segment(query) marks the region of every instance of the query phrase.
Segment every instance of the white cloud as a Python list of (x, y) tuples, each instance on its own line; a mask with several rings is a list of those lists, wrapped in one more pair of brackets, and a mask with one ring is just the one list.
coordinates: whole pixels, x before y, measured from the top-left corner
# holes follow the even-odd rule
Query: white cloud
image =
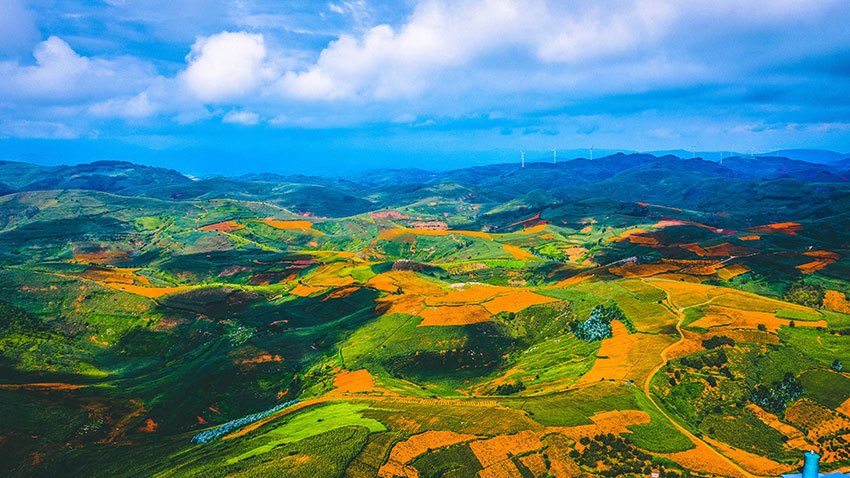
[[(487, 84), (470, 85), (491, 91), (522, 76), (526, 81), (514, 83), (511, 87), (534, 89), (558, 75), (560, 85), (580, 84), (592, 88), (599, 87), (599, 79), (587, 65), (598, 66), (628, 74), (628, 70), (648, 61), (660, 66), (664, 74), (653, 74), (649, 81), (639, 78), (641, 88), (681, 76), (681, 67), (688, 67), (688, 73), (702, 69), (699, 64), (713, 61), (709, 51), (684, 52), (693, 37), (735, 35), (755, 29), (781, 29), (783, 24), (804, 17), (822, 16), (826, 8), (839, 4), (841, 0), (716, 0), (710, 3), (699, 0), (660, 1), (656, 0), (600, 0), (593, 2), (549, 2), (542, 0), (423, 0), (401, 26), (377, 25), (358, 35), (343, 35), (328, 45), (314, 62), (283, 74), (278, 86), (286, 96), (306, 101), (327, 101), (361, 99), (389, 100), (415, 97), (430, 89), (444, 89), (453, 82), (444, 75), (454, 74), (466, 81), (481, 73)], [(347, 4), (328, 4), (333, 11), (342, 11)], [(528, 68), (526, 76), (517, 66), (517, 58), (521, 68)]]
[(130, 98), (120, 98), (112, 99), (92, 105), (89, 110), (94, 116), (101, 116), (125, 118), (143, 118), (155, 115), (159, 110), (159, 106), (155, 104), (149, 99), (147, 90)]
[(246, 32), (225, 32), (197, 39), (186, 58), (188, 66), (180, 75), (180, 79), (197, 98), (209, 102), (215, 102), (243, 96), (274, 75), (273, 71), (265, 61), (267, 53), (263, 36), (259, 34), (250, 34)]
[(256, 125), (259, 121), (259, 116), (252, 112), (247, 111), (243, 111), (231, 110), (223, 117), (222, 122), (226, 123), (248, 125)]
[(35, 16), (32, 11), (26, 8), (25, 3), (19, 0), (0, 0), (0, 12), (4, 12), (0, 16), (0, 53), (15, 54), (22, 53), (30, 50), (33, 44), (37, 42), (39, 38), (39, 32), (35, 23)]
[(27, 139), (74, 139), (79, 137), (79, 134), (70, 127), (62, 123), (45, 121), (12, 120), (0, 122), (0, 138), (5, 138), (9, 137)]
[(0, 62), (0, 78), (5, 78), (0, 84), (0, 93), (8, 98), (16, 98), (47, 101), (70, 101), (101, 98), (107, 98), (140, 90), (147, 86), (155, 75), (152, 67), (146, 63), (131, 57), (120, 57), (112, 59), (84, 57), (76, 53), (67, 42), (54, 35), (36, 46), (32, 54), (36, 61), (34, 65), (21, 65), (15, 61)]

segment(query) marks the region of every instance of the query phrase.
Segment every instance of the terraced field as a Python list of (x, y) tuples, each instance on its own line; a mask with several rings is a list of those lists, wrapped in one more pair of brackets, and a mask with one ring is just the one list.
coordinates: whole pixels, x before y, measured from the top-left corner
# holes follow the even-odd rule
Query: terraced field
[(823, 471), (850, 467), (850, 406), (848, 284), (847, 229), (828, 229), (823, 224), (848, 224), (846, 208), (815, 221), (802, 212), (773, 220), (759, 211), (728, 213), (695, 205), (597, 198), (535, 206), (482, 187), (465, 189), (448, 183), (428, 186), (415, 197), (380, 188), (354, 191), (375, 207), (343, 215), (299, 214), (274, 202), (274, 197), (177, 199), (114, 195), (91, 191), (27, 191), (0, 197), (4, 213), (0, 237), (0, 394), (0, 474), (11, 476), (53, 476), (58, 469), (71, 476), (452, 476), (459, 477), (640, 476), (664, 470), (666, 476), (773, 476), (800, 468), (802, 450), (820, 450)]

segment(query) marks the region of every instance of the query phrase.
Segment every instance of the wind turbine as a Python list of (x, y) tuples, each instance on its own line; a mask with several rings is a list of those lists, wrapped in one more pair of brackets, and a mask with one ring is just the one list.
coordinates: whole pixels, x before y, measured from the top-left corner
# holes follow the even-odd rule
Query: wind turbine
[(524, 151), (521, 150), (521, 167), (524, 168)]
[(590, 148), (590, 160), (593, 160), (593, 150), (595, 145), (592, 145)]
[(553, 164), (556, 164), (556, 157), (557, 153), (556, 149), (553, 149)]

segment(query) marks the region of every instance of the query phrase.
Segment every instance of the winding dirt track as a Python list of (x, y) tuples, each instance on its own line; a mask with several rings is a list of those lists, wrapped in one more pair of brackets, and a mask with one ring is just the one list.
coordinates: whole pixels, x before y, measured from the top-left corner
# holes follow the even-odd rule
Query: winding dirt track
[[(653, 397), (650, 391), (650, 383), (652, 379), (658, 371), (665, 367), (668, 361), (666, 355), (668, 350), (684, 341), (684, 336), (681, 329), (681, 325), (686, 316), (680, 308), (674, 306), (670, 292), (660, 288), (656, 287), (658, 289), (664, 291), (666, 295), (665, 306), (679, 317), (676, 326), (677, 333), (681, 336), (679, 340), (662, 350), (661, 354), (662, 362), (650, 372), (645, 381), (643, 388), (644, 393), (660, 413), (666, 417), (675, 427), (689, 438), (693, 442), (695, 446), (705, 446), (710, 450), (719, 458), (730, 465), (740, 473), (740, 475), (746, 478), (769, 478), (754, 475), (743, 468), (720, 452), (710, 444), (693, 434), (678, 423), (661, 408)], [(693, 306), (696, 307), (709, 303), (712, 299)], [(651, 286), (651, 283), (642, 278), (641, 281)]]

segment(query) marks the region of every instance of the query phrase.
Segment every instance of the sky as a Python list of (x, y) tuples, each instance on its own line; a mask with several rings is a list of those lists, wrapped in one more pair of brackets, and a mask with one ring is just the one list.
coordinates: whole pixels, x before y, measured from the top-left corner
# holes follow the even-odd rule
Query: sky
[(197, 174), (227, 174), (247, 172), (320, 173), (378, 167), (413, 167), (436, 169), (518, 159), (520, 149), (540, 158), (554, 149), (757, 151), (797, 148), (821, 148), (850, 153), (850, 3), (845, 0), (599, 0), (592, 1), (494, 0), (340, 0), (322, 1), (274, 0), (104, 0), (0, 0), (0, 159), (65, 165), (98, 160), (123, 160), (170, 167)]

